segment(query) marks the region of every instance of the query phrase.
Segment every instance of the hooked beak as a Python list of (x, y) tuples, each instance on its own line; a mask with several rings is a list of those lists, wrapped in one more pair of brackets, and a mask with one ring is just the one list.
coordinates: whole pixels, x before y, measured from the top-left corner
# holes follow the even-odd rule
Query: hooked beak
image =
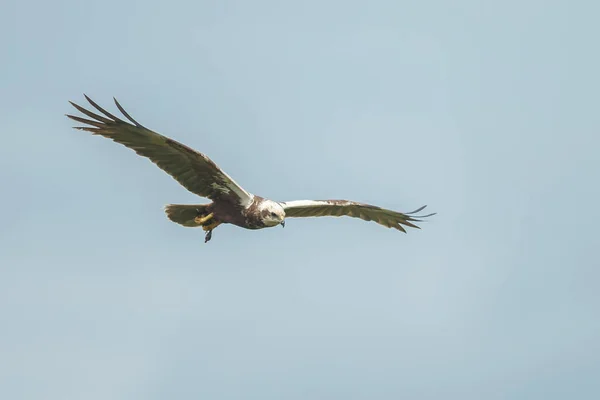
[(281, 225), (284, 229), (285, 226), (285, 220), (281, 222)]

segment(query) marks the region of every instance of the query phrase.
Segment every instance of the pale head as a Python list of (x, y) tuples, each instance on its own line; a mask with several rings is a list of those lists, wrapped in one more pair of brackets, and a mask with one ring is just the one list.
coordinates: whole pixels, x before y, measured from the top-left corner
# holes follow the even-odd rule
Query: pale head
[(260, 210), (261, 219), (265, 226), (272, 227), (278, 225), (285, 226), (285, 212), (283, 207), (277, 202), (265, 199), (259, 206)]

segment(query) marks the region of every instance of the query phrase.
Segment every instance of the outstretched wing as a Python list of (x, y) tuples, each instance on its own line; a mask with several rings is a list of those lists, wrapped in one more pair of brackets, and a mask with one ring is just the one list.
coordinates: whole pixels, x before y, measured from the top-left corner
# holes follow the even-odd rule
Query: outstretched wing
[(422, 222), (421, 218), (430, 217), (436, 213), (420, 216), (413, 215), (423, 210), (427, 206), (424, 206), (414, 211), (407, 213), (402, 213), (386, 209), (371, 205), (345, 200), (298, 200), (281, 203), (285, 211), (286, 217), (295, 217), (348, 216), (362, 219), (368, 221), (374, 221), (381, 225), (391, 228), (406, 232), (403, 226), (406, 226), (421, 229), (412, 222)]
[(122, 120), (103, 109), (88, 97), (84, 95), (88, 102), (103, 115), (96, 114), (74, 103), (70, 102), (76, 109), (91, 119), (82, 118), (77, 116), (69, 115), (66, 116), (87, 126), (74, 128), (84, 130), (108, 138), (133, 150), (138, 154), (148, 158), (160, 168), (171, 176), (192, 193), (215, 200), (224, 200), (247, 207), (253, 202), (253, 195), (247, 192), (205, 155), (194, 150), (176, 141), (146, 128), (134, 120), (121, 106), (114, 98), (116, 106), (131, 123)]

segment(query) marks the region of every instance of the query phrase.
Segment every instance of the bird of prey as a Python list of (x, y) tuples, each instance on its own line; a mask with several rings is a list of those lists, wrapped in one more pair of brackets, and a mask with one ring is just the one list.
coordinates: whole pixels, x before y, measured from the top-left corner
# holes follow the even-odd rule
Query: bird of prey
[(97, 111), (93, 112), (72, 102), (69, 103), (87, 117), (66, 115), (71, 119), (85, 125), (73, 128), (91, 132), (95, 135), (101, 135), (134, 150), (137, 154), (146, 157), (192, 193), (210, 199), (212, 203), (197, 205), (168, 204), (164, 209), (170, 220), (186, 227), (202, 227), (205, 232), (205, 243), (211, 239), (213, 230), (221, 224), (227, 223), (248, 229), (259, 229), (281, 225), (285, 227), (285, 218), (332, 216), (348, 216), (374, 222), (389, 228), (393, 228), (406, 233), (405, 227), (420, 228), (413, 223), (436, 213), (420, 216), (415, 215), (427, 206), (408, 213), (403, 213), (348, 200), (301, 200), (282, 202), (273, 201), (250, 193), (239, 185), (207, 156), (185, 145), (142, 126), (127, 113), (115, 98), (114, 100), (118, 109), (129, 122), (123, 120), (110, 113), (84, 95), (87, 100)]

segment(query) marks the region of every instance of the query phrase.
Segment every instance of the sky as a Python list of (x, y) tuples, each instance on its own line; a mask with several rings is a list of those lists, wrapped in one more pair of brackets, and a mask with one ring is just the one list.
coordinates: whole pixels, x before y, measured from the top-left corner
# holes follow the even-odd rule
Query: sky
[[(600, 151), (598, 4), (590, 1), (398, 1), (231, 1), (4, 1), (0, 7), (0, 136), (0, 207), (3, 211), (0, 233), (0, 397), (10, 399), (435, 399), (600, 399), (600, 234)], [(205, 245), (203, 231), (171, 224), (161, 209), (168, 203), (204, 203), (148, 161), (109, 140), (71, 129), (69, 100), (84, 103), (83, 92), (114, 113), (113, 95), (142, 124), (207, 154), (248, 191), (275, 200), (345, 198), (408, 212), (424, 204), (438, 215), (405, 234), (353, 218), (288, 219), (286, 227), (252, 231), (226, 225), (216, 229), (211, 242)]]

